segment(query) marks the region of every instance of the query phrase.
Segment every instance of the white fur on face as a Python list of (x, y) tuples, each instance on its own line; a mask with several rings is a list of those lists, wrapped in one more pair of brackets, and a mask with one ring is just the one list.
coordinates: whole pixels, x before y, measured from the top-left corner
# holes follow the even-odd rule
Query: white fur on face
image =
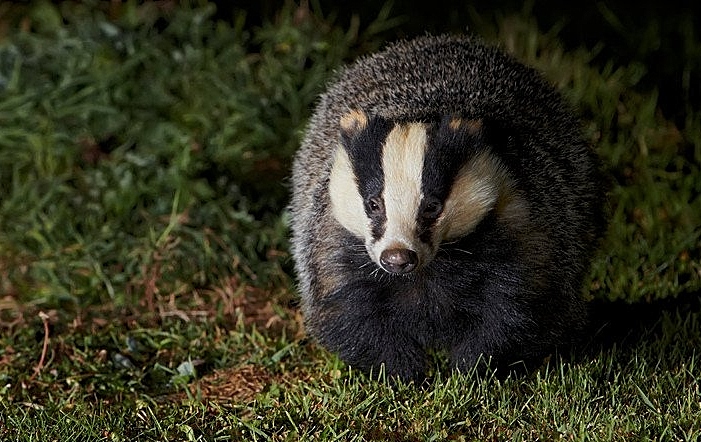
[(348, 155), (343, 147), (338, 147), (336, 151), (330, 177), (329, 190), (333, 215), (346, 229), (359, 238), (368, 238), (371, 234), (370, 220), (366, 215), (363, 200), (359, 192), (352, 166), (350, 159)]
[(444, 204), (443, 212), (434, 231), (434, 242), (438, 243), (447, 240), (453, 240), (464, 236), (472, 232), (477, 225), (495, 205), (500, 197), (507, 190), (508, 180), (505, 170), (498, 160), (487, 151), (479, 154), (460, 169), (452, 186), (449, 195)]

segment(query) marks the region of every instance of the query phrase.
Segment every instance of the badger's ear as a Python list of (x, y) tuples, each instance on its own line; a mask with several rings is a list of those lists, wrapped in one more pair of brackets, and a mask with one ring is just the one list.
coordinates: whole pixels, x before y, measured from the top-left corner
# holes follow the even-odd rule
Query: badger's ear
[(361, 110), (355, 109), (342, 116), (340, 119), (340, 127), (343, 138), (352, 138), (358, 134), (366, 128), (368, 124), (368, 116)]
[(484, 124), (482, 119), (468, 119), (454, 116), (449, 118), (447, 124), (450, 130), (456, 133), (464, 133), (471, 136), (475, 137), (482, 134)]

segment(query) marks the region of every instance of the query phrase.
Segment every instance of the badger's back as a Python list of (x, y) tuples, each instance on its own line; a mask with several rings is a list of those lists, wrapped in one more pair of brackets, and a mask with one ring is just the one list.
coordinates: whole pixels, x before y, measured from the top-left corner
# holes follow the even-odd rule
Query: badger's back
[[(534, 261), (525, 266), (539, 275), (534, 285), (558, 287), (565, 310), (570, 310), (561, 320), (580, 322), (583, 316), (579, 293), (593, 251), (604, 224), (601, 208), (603, 199), (595, 157), (582, 138), (578, 123), (558, 94), (537, 72), (473, 38), (441, 36), (421, 38), (392, 45), (382, 52), (359, 60), (341, 72), (322, 96), (308, 126), (305, 138), (293, 165), (293, 195), (291, 206), (292, 247), (296, 262), (303, 305), (312, 333), (325, 338), (321, 300), (349, 282), (349, 260), (363, 261), (357, 250), (360, 244), (333, 212), (329, 189), (330, 177), (343, 136), (342, 121), (360, 111), (360, 120), (351, 118), (351, 123), (365, 127), (377, 118), (395, 125), (421, 123), (420, 127), (452, 127), (457, 124), (445, 118), (457, 118), (467, 122), (467, 137), (479, 127), (479, 136), (488, 147), (489, 157), (499, 164), (494, 170), (505, 168), (510, 190), (523, 203), (525, 220), (509, 234), (527, 249), (519, 259)], [(566, 325), (557, 323), (550, 333), (555, 341), (562, 340)], [(450, 278), (454, 275), (441, 275), (435, 266), (431, 278)], [(548, 299), (534, 299), (541, 309), (547, 309)], [(340, 344), (330, 343), (330, 347), (343, 353)], [(527, 296), (539, 288), (530, 287)]]

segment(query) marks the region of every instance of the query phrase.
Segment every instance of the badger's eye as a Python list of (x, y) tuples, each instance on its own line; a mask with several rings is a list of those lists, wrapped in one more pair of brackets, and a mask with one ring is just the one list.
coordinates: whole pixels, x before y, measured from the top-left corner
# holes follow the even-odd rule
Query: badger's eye
[(435, 219), (439, 217), (443, 210), (443, 206), (439, 200), (432, 199), (425, 202), (421, 211), (421, 216), (426, 219)]
[(384, 210), (382, 200), (377, 197), (371, 197), (366, 200), (365, 205), (366, 203), (366, 209), (369, 215), (378, 215), (382, 214)]

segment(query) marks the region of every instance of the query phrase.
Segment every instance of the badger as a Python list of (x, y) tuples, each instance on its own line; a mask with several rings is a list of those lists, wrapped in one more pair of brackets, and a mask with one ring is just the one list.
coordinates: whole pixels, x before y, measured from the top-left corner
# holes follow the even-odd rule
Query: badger
[(605, 226), (604, 198), (597, 158), (583, 136), (579, 121), (556, 90), (534, 70), (474, 36), (425, 36), (393, 44), (340, 70), (319, 99), (292, 165), (290, 214), (291, 244), (307, 333), (360, 371), (377, 373), (382, 366), (386, 375), (407, 381), (425, 379), (432, 354), (446, 354), (455, 370), (467, 371), (487, 360), (496, 367), (535, 362), (577, 339), (587, 319), (582, 290), (594, 251)]

